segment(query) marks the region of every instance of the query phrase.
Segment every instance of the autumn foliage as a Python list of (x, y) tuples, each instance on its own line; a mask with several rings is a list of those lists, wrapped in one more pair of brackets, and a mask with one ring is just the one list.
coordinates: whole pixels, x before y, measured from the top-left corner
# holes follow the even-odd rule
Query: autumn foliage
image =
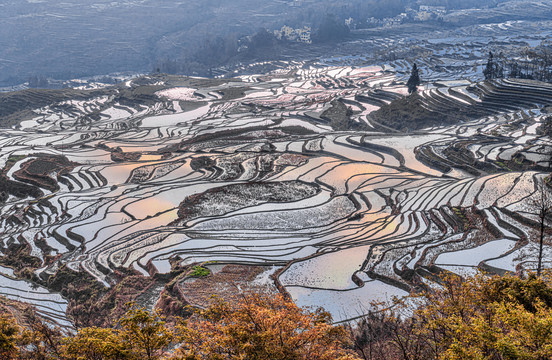
[[(458, 360), (497, 360), (516, 359), (539, 360), (552, 359), (552, 279), (549, 274), (539, 277), (533, 274), (524, 279), (515, 276), (493, 277), (481, 275), (471, 278), (463, 279), (457, 276), (441, 278), (439, 287), (416, 298), (409, 298), (410, 306), (401, 308), (400, 304), (394, 310), (371, 315), (359, 321), (358, 326), (351, 330), (355, 346), (362, 358), (375, 360), (394, 359), (424, 360), (429, 359)], [(412, 309), (412, 302), (416, 304), (416, 311), (405, 316), (400, 314), (406, 309)]]
[(332, 325), (330, 315), (322, 310), (310, 311), (298, 307), (281, 295), (243, 294), (234, 301), (224, 301), (215, 297), (208, 308), (196, 311), (188, 319), (172, 318), (168, 321), (158, 314), (136, 306), (129, 306), (125, 315), (110, 328), (88, 327), (69, 334), (47, 325), (31, 313), (22, 327), (8, 311), (0, 315), (0, 359), (121, 360), (324, 360), (422, 360), (431, 359), (454, 360), (495, 360), (518, 359), (539, 360), (552, 359), (552, 278), (548, 273), (542, 276), (530, 275), (524, 279), (512, 276), (492, 277), (482, 275), (464, 279), (457, 276), (440, 278), (438, 287), (398, 303), (393, 308), (375, 312), (346, 327)]
[(9, 314), (0, 314), (0, 360), (17, 359), (108, 360), (143, 360), (166, 359), (199, 360), (231, 360), (235, 359), (284, 360), (354, 360), (353, 352), (346, 349), (348, 336), (344, 328), (331, 325), (330, 315), (322, 311), (310, 312), (300, 308), (280, 295), (247, 294), (232, 302), (215, 299), (209, 308), (197, 312), (189, 319), (172, 318), (170, 324), (156, 312), (149, 312), (142, 308), (131, 305), (125, 315), (111, 328), (89, 327), (79, 329), (76, 333), (62, 335), (59, 330), (43, 325), (29, 329), (20, 327)]
[(209, 309), (198, 312), (197, 317), (180, 325), (178, 329), (181, 346), (173, 358), (191, 360), (253, 359), (290, 360), (294, 359), (343, 360), (352, 360), (357, 358), (343, 348), (347, 335), (344, 328), (331, 325), (331, 319), (328, 313), (322, 311), (310, 312), (300, 308), (280, 295), (270, 296), (254, 294), (243, 296), (234, 304), (217, 299)]

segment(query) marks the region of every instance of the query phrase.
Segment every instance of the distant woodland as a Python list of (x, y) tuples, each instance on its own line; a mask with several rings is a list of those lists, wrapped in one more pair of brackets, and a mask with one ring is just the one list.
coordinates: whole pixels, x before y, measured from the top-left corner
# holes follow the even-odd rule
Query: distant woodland
[(545, 82), (552, 82), (552, 44), (548, 43), (531, 48), (526, 48), (513, 54), (506, 54), (502, 53), (494, 54), (490, 51), (484, 71), (484, 75), (487, 80), (501, 78), (517, 78), (544, 81)]

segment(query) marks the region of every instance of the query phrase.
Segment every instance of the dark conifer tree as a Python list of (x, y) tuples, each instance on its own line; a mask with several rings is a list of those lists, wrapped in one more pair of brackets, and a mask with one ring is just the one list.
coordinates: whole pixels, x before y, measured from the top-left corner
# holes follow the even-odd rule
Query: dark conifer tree
[(487, 63), (485, 68), (483, 72), (484, 75), (486, 80), (492, 79), (494, 78), (493, 74), (494, 62), (494, 57), (492, 52), (489, 52), (489, 55)]
[(417, 92), (417, 88), (421, 83), (421, 81), (419, 75), (419, 71), (416, 64), (414, 64), (412, 68), (411, 75), (407, 83), (408, 90), (409, 94), (412, 94), (413, 92)]
[(485, 68), (483, 71), (486, 80), (494, 79), (498, 78), (502, 78), (504, 75), (503, 67), (499, 65), (497, 61), (496, 61), (493, 53), (489, 51), (489, 57)]

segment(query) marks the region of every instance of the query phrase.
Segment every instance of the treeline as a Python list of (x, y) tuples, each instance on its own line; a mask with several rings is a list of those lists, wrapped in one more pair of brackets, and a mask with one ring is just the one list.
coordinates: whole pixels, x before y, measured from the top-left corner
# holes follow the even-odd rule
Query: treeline
[(485, 79), (508, 78), (516, 78), (537, 80), (547, 82), (552, 82), (552, 46), (547, 45), (544, 45), (533, 48), (526, 48), (516, 56), (509, 55), (502, 53), (494, 54), (490, 51), (484, 70)]
[(88, 327), (67, 334), (58, 328), (46, 325), (31, 313), (24, 316), (25, 326), (21, 327), (7, 311), (0, 316), (0, 359), (59, 359), (68, 360), (87, 359), (96, 360), (143, 359), (230, 360), (247, 359), (270, 360), (396, 360), (524, 359), (543, 360), (552, 358), (552, 279), (549, 273), (539, 277), (532, 274), (525, 278), (512, 276), (492, 277), (481, 275), (464, 279), (457, 276), (441, 277), (434, 279), (438, 285), (434, 289), (402, 301), (396, 300), (392, 306), (364, 317), (355, 324), (344, 326), (331, 325), (330, 315), (321, 310), (313, 312), (301, 309), (280, 295), (244, 294), (235, 301), (227, 302), (216, 298), (206, 310), (199, 310), (189, 319), (175, 318), (165, 319), (142, 308), (131, 306), (123, 317), (110, 328)]

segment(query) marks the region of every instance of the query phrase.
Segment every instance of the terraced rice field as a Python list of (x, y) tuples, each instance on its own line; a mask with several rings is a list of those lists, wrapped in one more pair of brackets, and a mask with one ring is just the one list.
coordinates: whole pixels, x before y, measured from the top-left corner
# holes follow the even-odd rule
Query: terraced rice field
[[(41, 266), (32, 270), (38, 278), (46, 279), (64, 265), (76, 271), (87, 272), (107, 287), (115, 285), (114, 270), (127, 267), (147, 276), (169, 272), (177, 265), (206, 262), (272, 267), (274, 280), (302, 306), (325, 306), (339, 322), (364, 314), (374, 301), (386, 301), (431, 284), (433, 276), (445, 270), (460, 274), (473, 273), (477, 268), (498, 272), (535, 269), (537, 219), (532, 201), (550, 166), (551, 139), (541, 131), (546, 121), (545, 107), (552, 104), (552, 85), (520, 80), (505, 80), (477, 83), (464, 82), (429, 87), (420, 94), (421, 105), (429, 111), (445, 114), (452, 109), (468, 114), (464, 121), (425, 128), (407, 134), (388, 129), (385, 123), (374, 121), (374, 111), (407, 93), (395, 73), (380, 67), (328, 67), (285, 71), (221, 81), (196, 81), (200, 86), (178, 86), (163, 77), (146, 79), (150, 86), (129, 82), (117, 90), (149, 88), (158, 99), (152, 104), (118, 102), (117, 96), (98, 96), (83, 100), (68, 100), (33, 110), (34, 115), (13, 128), (0, 131), (0, 167), (7, 186), (0, 207), (0, 239), (5, 255), (15, 246), (25, 246)], [(7, 265), (0, 267), (0, 294), (36, 304), (41, 313), (60, 323), (69, 321), (65, 316), (67, 300), (47, 288), (34, 288)], [(545, 264), (549, 267), (551, 258), (547, 246)], [(340, 114), (340, 104), (351, 110)], [(26, 186), (18, 192), (14, 184)]]

